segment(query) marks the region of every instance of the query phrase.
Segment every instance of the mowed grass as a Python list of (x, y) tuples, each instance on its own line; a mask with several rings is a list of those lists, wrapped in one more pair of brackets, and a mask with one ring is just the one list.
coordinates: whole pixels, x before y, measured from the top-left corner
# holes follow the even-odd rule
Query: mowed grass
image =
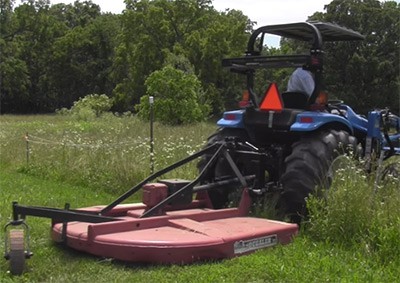
[[(376, 193), (370, 178), (358, 170), (348, 175), (349, 169), (336, 181), (326, 203), (315, 199), (309, 201), (313, 212), (310, 222), (306, 224), (292, 244), (259, 251), (254, 254), (228, 260), (180, 266), (162, 266), (126, 264), (80, 253), (52, 243), (49, 236), (50, 219), (28, 217), (27, 221), (31, 228), (31, 244), (34, 255), (28, 262), (27, 272), (23, 276), (13, 277), (7, 272), (9, 263), (5, 260), (0, 261), (0, 282), (396, 282), (399, 276), (400, 256), (400, 195), (398, 179), (391, 179), (379, 187)], [(150, 168), (148, 125), (132, 117), (106, 117), (92, 121), (77, 121), (55, 116), (1, 116), (0, 121), (0, 189), (1, 193), (0, 224), (2, 228), (11, 218), (11, 201), (27, 205), (38, 205), (62, 208), (67, 201), (72, 208), (109, 203), (126, 190), (149, 174)], [(205, 123), (196, 125), (177, 127), (167, 127), (157, 124), (155, 128), (155, 168), (159, 169), (201, 148), (207, 138), (216, 128), (214, 124)], [(176, 177), (191, 178), (197, 173), (194, 163), (176, 173)], [(26, 159), (26, 142), (24, 138), (26, 132), (31, 136), (29, 164)], [(4, 233), (0, 233), (0, 244), (4, 244)], [(140, 196), (128, 200), (137, 201)]]

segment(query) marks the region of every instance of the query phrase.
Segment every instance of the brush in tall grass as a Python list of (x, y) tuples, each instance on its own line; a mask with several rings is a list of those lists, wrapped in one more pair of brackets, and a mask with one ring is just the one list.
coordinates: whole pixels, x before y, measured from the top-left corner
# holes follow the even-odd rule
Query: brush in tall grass
[(307, 201), (310, 217), (305, 230), (310, 237), (316, 240), (350, 246), (357, 245), (366, 255), (375, 256), (384, 263), (399, 259), (400, 249), (400, 195), (399, 180), (392, 176), (388, 176), (384, 183), (376, 187), (374, 183), (376, 178), (373, 174), (369, 175), (357, 166), (336, 171), (336, 176), (330, 189), (326, 193), (326, 198), (319, 198), (311, 196)]
[[(0, 151), (2, 164), (16, 168), (22, 172), (48, 179), (52, 179), (76, 185), (86, 186), (96, 190), (102, 190), (116, 194), (121, 194), (135, 184), (147, 177), (150, 173), (150, 154), (149, 125), (133, 116), (116, 117), (112, 115), (106, 115), (89, 121), (72, 119), (64, 116), (50, 116), (46, 116), (2, 117), (2, 127), (0, 131)], [(154, 162), (155, 170), (159, 170), (199, 150), (210, 133), (215, 130), (215, 126), (208, 123), (175, 127), (155, 123), (154, 128)], [(198, 173), (194, 162), (177, 170), (165, 177), (174, 178), (193, 178)], [(27, 132), (29, 139), (29, 164), (26, 159), (26, 142), (23, 138)]]

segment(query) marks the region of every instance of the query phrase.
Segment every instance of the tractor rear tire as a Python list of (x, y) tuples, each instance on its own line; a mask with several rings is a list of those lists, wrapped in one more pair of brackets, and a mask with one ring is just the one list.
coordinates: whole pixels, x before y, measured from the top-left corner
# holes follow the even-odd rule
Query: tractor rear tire
[(306, 198), (311, 194), (316, 194), (330, 188), (336, 169), (334, 165), (339, 158), (350, 153), (352, 150), (356, 155), (357, 151), (357, 139), (345, 131), (328, 130), (320, 132), (303, 138), (292, 145), (292, 152), (285, 160), (285, 171), (282, 175), (281, 179), (281, 183), (283, 187), (283, 192), (281, 196), (280, 207), (285, 216), (292, 222), (300, 224), (303, 218), (307, 215), (306, 202)]
[[(222, 186), (218, 188), (212, 189), (208, 191), (208, 195), (210, 199), (214, 209), (218, 209), (223, 208), (228, 206), (230, 201), (230, 196), (234, 194), (237, 190), (239, 186), (233, 185), (229, 185), (227, 186)], [(234, 138), (238, 141), (244, 142), (249, 140), (248, 134), (244, 130), (240, 129), (221, 128), (209, 137), (207, 142), (206, 147), (210, 146), (218, 142), (222, 142), (228, 138)], [(227, 161), (224, 157), (220, 157), (216, 162), (213, 172), (208, 172), (206, 178), (211, 182), (226, 177), (226, 178), (233, 177), (233, 173), (231, 168)], [(212, 156), (211, 154), (205, 154), (201, 159), (197, 165), (199, 172), (201, 172)], [(240, 163), (236, 165), (241, 169), (246, 166)], [(246, 173), (241, 170), (242, 174)], [(234, 161), (238, 163), (238, 160)]]

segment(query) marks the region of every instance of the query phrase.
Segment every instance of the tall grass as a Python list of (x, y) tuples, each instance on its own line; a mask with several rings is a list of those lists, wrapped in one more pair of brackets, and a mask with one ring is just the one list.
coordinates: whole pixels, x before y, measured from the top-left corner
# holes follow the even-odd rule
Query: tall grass
[[(45, 178), (63, 181), (76, 185), (81, 185), (108, 192), (119, 194), (146, 177), (150, 174), (150, 126), (131, 116), (120, 117), (106, 116), (89, 121), (76, 120), (63, 116), (34, 116), (16, 117), (2, 116), (1, 120), (0, 139), (0, 153), (1, 163), (13, 166), (21, 172)], [(197, 151), (204, 145), (205, 137), (215, 130), (215, 126), (211, 124), (200, 124), (193, 126), (172, 127), (155, 123), (154, 128), (154, 156), (153, 160), (155, 170), (161, 169)], [(191, 178), (197, 173), (194, 163), (179, 169), (169, 177)]]
[(386, 176), (385, 180), (376, 183), (375, 173), (368, 175), (360, 166), (355, 165), (338, 170), (332, 186), (324, 199), (312, 197), (308, 200), (308, 207), (310, 211), (310, 219), (306, 226), (306, 233), (315, 240), (338, 244), (347, 247), (355, 246), (366, 256), (373, 256), (384, 264), (395, 261), (400, 263), (400, 180), (395, 176)]

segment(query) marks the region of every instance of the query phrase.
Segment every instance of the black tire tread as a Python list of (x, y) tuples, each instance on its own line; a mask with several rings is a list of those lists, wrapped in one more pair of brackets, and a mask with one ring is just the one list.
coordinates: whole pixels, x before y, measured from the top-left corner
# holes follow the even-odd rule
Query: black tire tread
[(355, 151), (357, 146), (357, 142), (355, 138), (344, 131), (329, 130), (317, 133), (303, 138), (292, 145), (292, 152), (285, 160), (285, 172), (280, 179), (283, 187), (282, 202), (282, 206), (285, 214), (294, 222), (299, 223), (303, 217), (307, 214), (306, 207), (306, 198), (311, 194), (315, 193), (318, 186), (324, 188), (328, 187), (327, 178), (327, 173), (331, 164), (335, 158), (341, 155), (349, 153), (350, 149)]

